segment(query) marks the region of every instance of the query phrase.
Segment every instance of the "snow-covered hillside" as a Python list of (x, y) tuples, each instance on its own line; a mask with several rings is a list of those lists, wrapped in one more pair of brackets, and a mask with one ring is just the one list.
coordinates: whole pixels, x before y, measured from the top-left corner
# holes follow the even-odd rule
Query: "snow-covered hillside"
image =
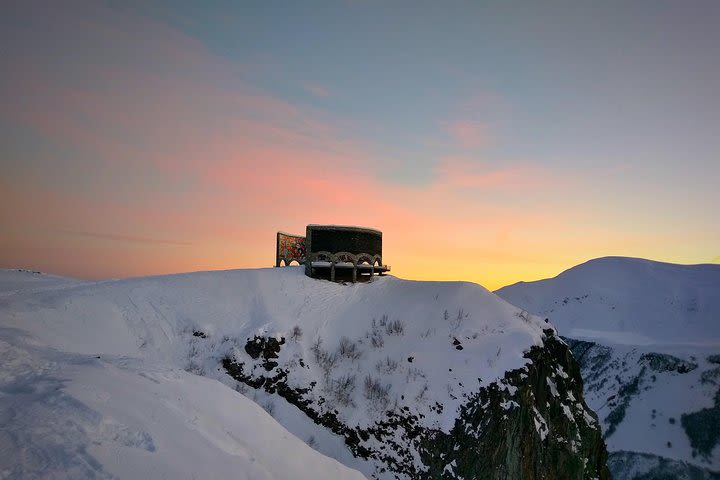
[(691, 478), (708, 478), (720, 470), (720, 265), (676, 265), (631, 258), (610, 257), (597, 259), (572, 268), (552, 279), (516, 284), (498, 290), (497, 294), (519, 307), (548, 318), (568, 340), (582, 369), (586, 398), (601, 420), (609, 451), (611, 468), (618, 479), (630, 479), (644, 474)]
[(21, 292), (27, 292), (37, 290), (46, 290), (53, 287), (67, 287), (74, 284), (83, 283), (79, 280), (48, 274), (36, 271), (26, 270), (0, 270), (0, 296), (10, 295)]
[[(582, 401), (578, 374), (566, 347), (555, 340), (553, 328), (538, 318), (528, 316), (476, 284), (403, 281), (387, 275), (365, 284), (343, 285), (304, 277), (301, 267), (199, 273), (98, 282), (54, 281), (47, 284), (25, 278), (33, 272), (0, 271), (0, 354), (3, 366), (0, 382), (0, 477), (56, 473), (72, 478), (160, 478), (362, 478), (328, 456), (370, 477), (417, 476), (436, 471), (453, 477), (484, 462), (487, 468), (573, 468), (577, 479), (592, 475), (604, 478), (604, 451), (594, 415)], [(477, 453), (491, 442), (494, 452), (505, 441), (544, 445), (523, 455), (503, 454), (502, 466)], [(506, 422), (523, 419), (508, 437)], [(507, 440), (489, 438), (497, 430)]]
[(499, 289), (496, 293), (509, 302), (536, 314), (549, 317), (562, 335), (577, 338), (601, 339), (610, 343), (643, 344), (701, 344), (717, 345), (720, 339), (720, 265), (709, 264), (695, 265), (679, 265), (634, 258), (606, 257), (589, 261), (569, 269), (554, 278), (532, 282), (522, 282)]
[[(318, 453), (287, 431), (257, 404), (214, 380), (189, 373), (173, 364), (171, 356), (165, 361), (145, 362), (141, 353), (143, 329), (114, 318), (112, 308), (123, 309), (107, 297), (90, 298), (98, 286), (32, 272), (0, 271), (0, 284), (8, 294), (0, 297), (0, 468), (0, 479), (48, 478), (59, 479), (108, 478), (239, 478), (243, 479), (318, 478), (363, 479), (362, 475)], [(125, 301), (131, 302), (132, 293), (125, 291)], [(81, 315), (77, 313), (85, 307), (93, 307)]]

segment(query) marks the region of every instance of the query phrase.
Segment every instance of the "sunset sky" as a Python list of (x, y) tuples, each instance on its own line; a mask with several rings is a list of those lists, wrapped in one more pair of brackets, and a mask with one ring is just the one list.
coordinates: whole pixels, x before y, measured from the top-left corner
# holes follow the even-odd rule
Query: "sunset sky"
[(319, 2), (45, 1), (8, 1), (0, 3), (0, 268), (30, 268), (74, 277), (97, 279), (200, 270), (272, 266), (276, 230), (303, 233), (307, 223), (359, 224), (383, 230), (385, 262), (402, 278), (474, 281), (492, 289), (514, 282), (548, 277), (587, 259), (608, 255), (634, 256), (679, 263), (720, 263), (720, 2), (639, 1), (627, 2), (387, 2), (355, 0)]

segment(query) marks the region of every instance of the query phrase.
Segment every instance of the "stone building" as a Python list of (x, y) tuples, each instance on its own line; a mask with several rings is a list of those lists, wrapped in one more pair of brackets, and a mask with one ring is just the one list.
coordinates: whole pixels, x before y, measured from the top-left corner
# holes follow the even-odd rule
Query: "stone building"
[(279, 232), (277, 233), (276, 266), (287, 265), (294, 261), (305, 266), (305, 274), (314, 278), (324, 278), (333, 281), (358, 281), (369, 280), (376, 274), (381, 275), (390, 270), (390, 267), (382, 264), (382, 232), (374, 229), (353, 226), (319, 225), (307, 225), (305, 237)]

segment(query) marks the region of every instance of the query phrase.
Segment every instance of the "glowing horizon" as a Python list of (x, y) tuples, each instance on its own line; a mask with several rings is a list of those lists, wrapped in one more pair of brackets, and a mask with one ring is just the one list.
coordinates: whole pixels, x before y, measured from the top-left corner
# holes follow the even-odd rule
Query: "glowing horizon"
[(383, 230), (384, 258), (396, 276), (421, 280), (463, 280), (477, 282), (492, 290), (511, 283), (550, 277), (592, 258), (615, 255), (686, 264), (720, 262), (720, 224), (717, 220), (720, 137), (720, 62), (709, 46), (720, 41), (714, 22), (720, 7), (710, 3), (695, 8), (645, 1), (618, 9), (593, 5), (547, 12), (506, 6), (449, 8), (434, 6), (413, 9), (352, 2), (314, 10), (298, 5), (195, 9), (191, 4), (160, 1), (152, 7), (81, 1), (71, 7), (13, 4), (0, 21), (3, 45), (0, 86), (0, 268), (27, 268), (87, 279), (272, 266), (276, 230), (302, 233), (307, 223), (361, 225)]

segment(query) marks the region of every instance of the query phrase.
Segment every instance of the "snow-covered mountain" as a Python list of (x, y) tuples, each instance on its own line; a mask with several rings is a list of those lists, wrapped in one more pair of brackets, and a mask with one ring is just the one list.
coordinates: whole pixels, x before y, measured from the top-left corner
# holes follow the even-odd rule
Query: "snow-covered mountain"
[(497, 291), (498, 295), (521, 308), (549, 319), (567, 339), (581, 367), (587, 401), (599, 416), (610, 454), (610, 466), (615, 478), (720, 478), (720, 328), (720, 265), (677, 265), (632, 258), (609, 257), (593, 260), (572, 268), (551, 279), (510, 285)]
[(720, 337), (720, 265), (709, 264), (695, 265), (679, 265), (634, 258), (604, 257), (573, 267), (554, 278), (532, 282), (522, 282), (499, 289), (496, 293), (509, 302), (539, 315), (549, 316), (562, 335), (577, 338), (603, 339), (611, 343), (646, 344), (701, 344), (717, 345)]
[(128, 304), (134, 301), (133, 291), (121, 288), (109, 296), (104, 296), (114, 289), (32, 272), (0, 271), (0, 479), (221, 478), (260, 479), (299, 478), (310, 480), (321, 478), (363, 479), (362, 475), (319, 453), (281, 426), (257, 404), (216, 381), (189, 373), (173, 363), (172, 347), (146, 356), (143, 351), (168, 325), (158, 321), (157, 330), (148, 326), (149, 316), (129, 321)]
[(200, 273), (97, 282), (27, 279), (33, 272), (1, 271), (0, 278), (0, 477), (107, 478), (362, 478), (359, 472), (369, 478), (608, 478), (605, 449), (594, 413), (584, 404), (578, 367), (569, 351), (550, 325), (513, 307), (478, 285), (456, 282), (411, 282), (388, 276), (363, 284), (344, 285), (308, 278), (299, 267)]
[(30, 270), (0, 270), (0, 296), (7, 296), (15, 293), (26, 292), (37, 290), (46, 290), (53, 287), (67, 287), (76, 284), (82, 283), (82, 281), (73, 279)]

